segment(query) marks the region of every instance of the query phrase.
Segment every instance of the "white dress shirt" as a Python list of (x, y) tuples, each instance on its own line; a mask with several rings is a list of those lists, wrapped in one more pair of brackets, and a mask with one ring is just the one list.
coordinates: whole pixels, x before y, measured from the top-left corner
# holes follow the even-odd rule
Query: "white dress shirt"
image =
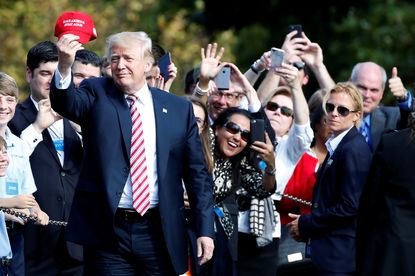
[[(152, 96), (147, 84), (146, 84), (139, 90), (133, 94), (139, 99), (134, 102), (137, 107), (142, 119), (144, 135), (146, 159), (148, 179), (150, 187), (150, 209), (158, 205), (158, 179), (157, 174), (156, 129), (155, 119)], [(123, 208), (129, 208), (134, 209), (132, 202), (132, 188), (131, 177), (129, 176), (126, 181), (118, 207)], [(70, 74), (63, 80), (62, 76), (57, 68), (55, 75), (55, 84), (58, 89), (67, 89), (71, 82)], [(129, 104), (126, 99), (127, 105)]]

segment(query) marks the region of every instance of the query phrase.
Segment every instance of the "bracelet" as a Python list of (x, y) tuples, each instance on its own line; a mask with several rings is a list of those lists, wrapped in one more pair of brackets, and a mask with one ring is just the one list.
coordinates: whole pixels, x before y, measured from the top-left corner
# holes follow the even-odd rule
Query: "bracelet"
[(262, 73), (265, 69), (265, 68), (261, 70), (260, 71), (257, 67), (260, 62), (261, 62), (259, 58), (258, 60), (257, 60), (251, 65), (250, 69), (256, 74)]
[(271, 176), (275, 176), (276, 172), (276, 168), (274, 166), (274, 169), (270, 170), (272, 171), (268, 171), (266, 168), (264, 171), (266, 175)]
[(209, 92), (210, 92), (210, 82), (208, 88), (204, 90), (202, 90), (199, 86), (199, 82), (198, 82), (195, 87), (194, 89), (194, 93), (198, 95), (203, 97), (204, 96)]
[(254, 66), (254, 64), (252, 64), (250, 68), (254, 73), (258, 75), (259, 72), (257, 70)]

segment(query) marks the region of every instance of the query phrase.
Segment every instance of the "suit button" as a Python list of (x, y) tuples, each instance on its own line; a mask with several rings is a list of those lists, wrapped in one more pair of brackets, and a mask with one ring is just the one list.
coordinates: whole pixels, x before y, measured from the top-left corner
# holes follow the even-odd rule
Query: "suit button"
[(319, 204), (318, 206), (318, 203), (314, 203), (313, 206), (313, 208), (318, 208)]
[(58, 201), (62, 201), (62, 197), (60, 196), (58, 196), (57, 199)]
[(63, 178), (66, 174), (66, 173), (62, 171), (61, 173), (60, 171), (61, 176), (63, 176)]

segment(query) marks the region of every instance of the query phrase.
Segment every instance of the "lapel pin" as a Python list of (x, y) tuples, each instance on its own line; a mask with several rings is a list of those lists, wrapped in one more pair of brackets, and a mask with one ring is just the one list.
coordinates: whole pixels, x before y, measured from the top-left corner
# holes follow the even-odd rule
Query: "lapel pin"
[(165, 113), (167, 113), (167, 109), (166, 108), (162, 108), (162, 112)]
[(327, 163), (328, 166), (330, 166), (333, 162), (332, 158), (331, 160), (330, 158)]

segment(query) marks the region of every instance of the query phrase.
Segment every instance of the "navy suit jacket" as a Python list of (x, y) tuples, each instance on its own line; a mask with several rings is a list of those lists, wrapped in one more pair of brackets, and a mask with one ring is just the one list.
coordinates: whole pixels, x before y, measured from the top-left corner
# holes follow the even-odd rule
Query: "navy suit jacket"
[(307, 239), (311, 238), (311, 257), (314, 264), (318, 269), (332, 272), (345, 273), (355, 271), (355, 239), (356, 223), (360, 197), (369, 169), (372, 155), (369, 147), (365, 140), (354, 126), (345, 136), (339, 144), (332, 156), (327, 155), (326, 159), (319, 172), (313, 193), (313, 200), (312, 213), (309, 215), (301, 215), (299, 221), (299, 228), (300, 234), (303, 238)]
[(414, 232), (415, 224), (415, 175), (413, 171), (415, 162), (415, 139), (411, 135), (411, 129), (407, 129), (384, 135), (374, 155), (372, 165), (366, 186), (362, 194), (357, 227), (357, 275), (374, 276), (403, 275), (415, 275), (415, 236)]
[[(83, 153), (81, 141), (67, 119), (63, 119), (64, 125), (64, 154), (65, 158), (63, 168), (61, 164), (51, 137), (47, 129), (42, 132), (43, 141), (38, 144), (30, 157), (32, 171), (37, 190), (34, 195), (42, 210), (48, 214), (51, 220), (67, 221), (69, 215), (76, 184), (78, 179), (82, 162), (82, 157)], [(25, 225), (25, 254), (27, 258), (28, 272), (30, 272), (32, 265), (42, 267), (42, 262), (48, 262), (47, 258), (55, 258), (55, 249), (60, 243), (65, 227), (52, 226), (46, 227), (41, 227), (31, 224)], [(23, 103), (18, 105), (14, 116), (8, 125), (11, 130), (15, 135), (19, 136), (23, 130), (35, 121), (38, 112), (29, 96)], [(78, 260), (82, 260), (82, 247), (72, 243), (67, 244), (68, 251), (71, 257)]]
[[(130, 171), (129, 162), (132, 124), (129, 109), (123, 92), (116, 86), (111, 78), (95, 78), (85, 80), (77, 91), (72, 84), (65, 90), (58, 90), (52, 81), (51, 101), (53, 108), (63, 116), (81, 125), (83, 133), (84, 151), (84, 162), (75, 195), (66, 234), (68, 240), (84, 245), (101, 246), (113, 246), (117, 242), (114, 230), (114, 216)], [(213, 237), (213, 185), (206, 166), (191, 102), (156, 88), (150, 88), (153, 100), (155, 118), (159, 207), (164, 236), (175, 271), (182, 274), (187, 268), (187, 245), (182, 182), (184, 181), (195, 221), (196, 235)]]

